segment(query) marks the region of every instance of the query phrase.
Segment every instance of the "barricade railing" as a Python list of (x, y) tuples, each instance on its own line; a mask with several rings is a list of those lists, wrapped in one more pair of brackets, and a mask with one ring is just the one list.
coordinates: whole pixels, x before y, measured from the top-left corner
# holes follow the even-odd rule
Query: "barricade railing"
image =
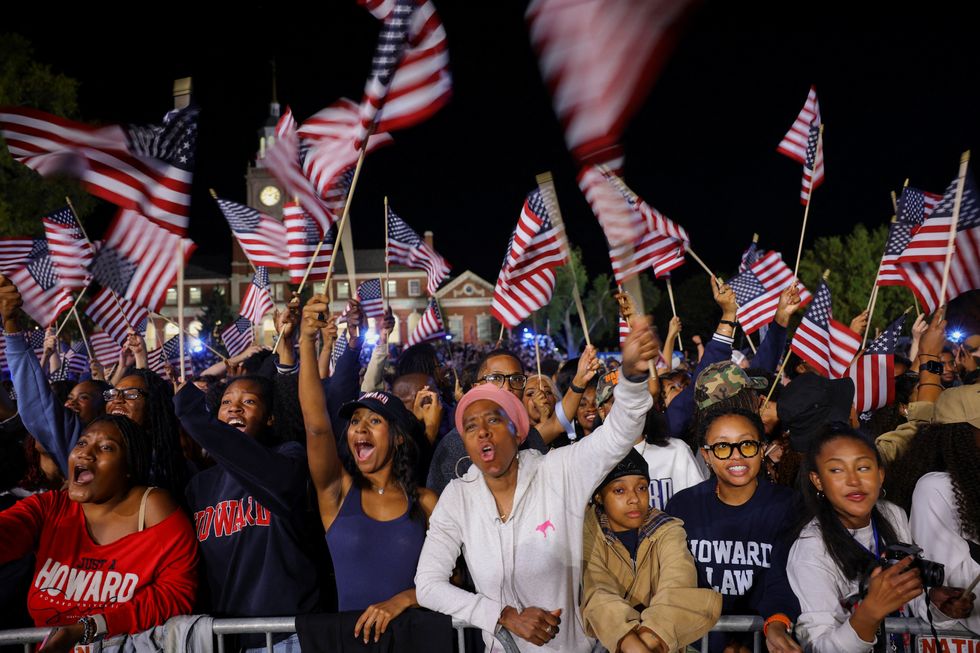
[[(269, 618), (245, 618), (213, 619), (212, 632), (216, 639), (216, 653), (226, 653), (224, 636), (244, 634), (265, 634), (267, 652), (272, 653), (274, 644), (274, 634), (295, 633), (295, 617), (273, 617)], [(753, 632), (753, 653), (762, 653), (762, 634), (763, 618), (756, 616), (745, 616), (727, 615), (721, 617), (710, 632)], [(27, 628), (0, 631), (0, 646), (22, 644), (26, 653), (31, 653), (33, 644), (40, 643), (50, 633), (50, 628)], [(927, 621), (911, 618), (888, 618), (885, 625), (887, 633), (907, 633), (916, 635), (931, 636), (932, 632)], [(511, 633), (503, 630), (495, 636), (505, 653), (520, 653)], [(935, 629), (939, 637), (955, 637), (967, 639), (977, 639), (977, 635), (965, 629)], [(460, 653), (465, 652), (464, 630), (469, 625), (453, 620)], [(708, 634), (701, 639), (702, 651), (707, 650)]]

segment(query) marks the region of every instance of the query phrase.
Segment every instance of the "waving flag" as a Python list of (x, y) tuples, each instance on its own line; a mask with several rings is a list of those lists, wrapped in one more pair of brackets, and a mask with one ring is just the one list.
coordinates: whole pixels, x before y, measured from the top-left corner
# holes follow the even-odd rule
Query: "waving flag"
[(824, 376), (831, 378), (840, 378), (845, 375), (861, 345), (861, 336), (842, 323), (838, 322), (832, 318), (830, 289), (825, 282), (821, 282), (812, 304), (808, 309), (794, 335), (791, 345), (792, 351), (809, 363)]
[(425, 270), (427, 274), (427, 290), (430, 295), (435, 294), (440, 284), (450, 272), (450, 265), (393, 211), (389, 205), (387, 216), (387, 230), (388, 240), (386, 254), (388, 263), (400, 264), (415, 269)]
[(659, 278), (684, 263), (684, 251), (690, 240), (685, 230), (642, 200), (625, 185), (621, 178), (607, 170), (588, 165), (579, 175), (579, 184), (602, 227), (609, 246), (611, 263), (617, 283), (622, 283), (646, 268), (652, 268)]
[(87, 269), (94, 258), (95, 248), (85, 235), (71, 208), (67, 206), (42, 218), (45, 233), (51, 255), (51, 259), (62, 282), (70, 291), (77, 291), (87, 286), (91, 276)]
[(6, 274), (24, 265), (28, 260), (35, 245), (35, 239), (31, 238), (0, 238), (0, 273)]
[(739, 324), (747, 334), (751, 333), (768, 324), (774, 319), (775, 311), (778, 306), (778, 298), (781, 292), (777, 290), (767, 290), (750, 269), (729, 279), (727, 283), (735, 293), (738, 304), (737, 315)]
[(639, 107), (666, 61), (678, 37), (680, 25), (694, 3), (683, 0), (649, 0), (642, 2), (627, 0), (532, 0), (526, 13), (532, 45), (537, 53), (542, 77), (551, 91), (553, 107), (564, 129), (567, 147), (580, 164), (605, 163), (619, 156), (621, 137), (628, 121)]
[(145, 335), (149, 314), (148, 310), (122, 297), (113, 298), (111, 289), (103, 288), (91, 299), (85, 312), (96, 324), (100, 326), (116, 345), (122, 346), (127, 339), (130, 326), (142, 337)]
[(569, 256), (564, 234), (553, 222), (541, 190), (536, 188), (527, 197), (516, 227), (511, 237), (502, 267), (495, 287), (490, 313), (503, 323), (513, 328), (534, 311), (546, 305), (551, 299), (556, 281), (554, 269), (568, 262)]
[(943, 195), (928, 192), (905, 186), (897, 202), (897, 219), (901, 222), (916, 226), (921, 225), (934, 211), (943, 198)]
[(71, 295), (67, 287), (60, 281), (46, 239), (34, 240), (34, 246), (25, 265), (7, 275), (19, 291), (23, 302), (23, 310), (41, 325), (51, 325), (61, 312), (71, 307), (73, 303)]
[(221, 332), (220, 337), (230, 357), (236, 357), (253, 344), (254, 336), (252, 322), (246, 317), (240, 316)]
[(819, 129), (822, 124), (815, 86), (811, 86), (805, 104), (791, 127), (777, 148), (779, 152), (804, 165), (804, 173), (801, 191), (801, 204), (807, 204), (813, 189), (820, 185), (824, 179), (824, 166), (822, 137), (819, 133)]
[(897, 266), (912, 290), (929, 313), (934, 311), (943, 303), (971, 290), (980, 288), (980, 201), (972, 174), (967, 170), (954, 240), (946, 297), (941, 297), (942, 281), (949, 244), (949, 233), (952, 223), (958, 178), (952, 181), (934, 211), (913, 233), (912, 238), (898, 259)]
[(179, 246), (183, 248), (185, 266), (195, 247), (194, 243), (188, 239), (184, 239), (148, 220), (135, 212), (124, 209), (120, 211), (110, 226), (92, 267), (95, 278), (105, 287), (114, 290), (120, 297), (124, 297), (155, 312), (159, 312), (166, 298), (166, 292), (174, 284), (177, 275)]
[(186, 232), (191, 200), (191, 186), (197, 130), (197, 109), (193, 107), (169, 114), (163, 125), (96, 127), (75, 122), (26, 107), (2, 107), (0, 111), (0, 130), (13, 157), (44, 176), (63, 175), (79, 179), (89, 192), (122, 208), (140, 212), (161, 226), (181, 236)]
[(97, 332), (90, 335), (89, 342), (93, 355), (100, 364), (105, 367), (109, 367), (116, 363), (121, 352), (121, 348), (108, 333), (102, 332)]
[[(283, 218), (287, 233), (288, 266), (291, 284), (300, 284), (320, 242), (322, 234), (313, 218), (295, 203), (286, 203), (283, 209)], [(334, 246), (336, 231), (332, 227), (329, 237), (325, 240), (317, 255), (309, 276), (309, 281), (321, 281), (326, 279)]]
[(383, 22), (361, 106), (361, 130), (356, 141), (360, 143), (372, 127), (378, 132), (405, 128), (425, 120), (449, 101), (451, 94), (451, 80), (445, 30), (431, 0), (360, 0), (362, 4), (377, 18)]
[(349, 348), (349, 341), (347, 332), (345, 329), (336, 340), (333, 345), (330, 356), (329, 364), (331, 375), (335, 369), (338, 362), (343, 355)]
[(234, 235), (246, 256), (257, 267), (288, 268), (287, 239), (286, 226), (280, 221), (250, 207), (216, 197), (216, 202), (226, 219)]
[(275, 304), (270, 293), (271, 288), (267, 268), (259, 267), (254, 274), (250, 284), (243, 298), (240, 310), (241, 316), (256, 324), (261, 323), (263, 316), (275, 308)]
[(753, 241), (743, 254), (740, 260), (739, 269), (740, 273), (749, 270), (750, 267), (764, 256), (764, 252), (757, 245), (756, 241)]
[(435, 338), (443, 337), (446, 333), (444, 323), (441, 312), (435, 298), (430, 298), (429, 303), (416, 328), (407, 340), (407, 345), (410, 346)]
[(384, 307), (381, 289), (381, 281), (378, 279), (370, 279), (359, 284), (357, 288), (357, 296), (360, 303), (362, 313), (367, 318), (381, 318), (384, 314)]
[(895, 395), (894, 357), (897, 339), (905, 320), (904, 314), (893, 322), (876, 338), (869, 343), (863, 355), (858, 358), (848, 370), (848, 374), (855, 384), (856, 391), (854, 404), (858, 412), (863, 412), (878, 409), (893, 402)]

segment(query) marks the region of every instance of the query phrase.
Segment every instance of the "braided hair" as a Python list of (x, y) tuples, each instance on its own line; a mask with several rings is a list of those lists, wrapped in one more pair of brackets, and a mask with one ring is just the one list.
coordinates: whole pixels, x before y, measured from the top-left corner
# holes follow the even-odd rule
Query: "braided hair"
[(143, 380), (147, 392), (145, 417), (142, 426), (153, 453), (147, 482), (167, 490), (175, 497), (182, 497), (188, 480), (188, 473), (182, 453), (179, 436), (179, 422), (174, 411), (172, 385), (153, 371), (146, 369), (131, 369), (125, 375), (138, 377)]

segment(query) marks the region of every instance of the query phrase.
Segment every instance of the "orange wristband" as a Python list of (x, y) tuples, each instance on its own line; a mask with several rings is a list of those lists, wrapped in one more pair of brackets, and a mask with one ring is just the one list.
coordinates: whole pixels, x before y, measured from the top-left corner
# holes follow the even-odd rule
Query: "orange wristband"
[(776, 613), (766, 619), (763, 626), (763, 633), (764, 637), (767, 637), (767, 630), (770, 624), (777, 622), (784, 624), (788, 632), (792, 627), (792, 623), (786, 615), (782, 613)]

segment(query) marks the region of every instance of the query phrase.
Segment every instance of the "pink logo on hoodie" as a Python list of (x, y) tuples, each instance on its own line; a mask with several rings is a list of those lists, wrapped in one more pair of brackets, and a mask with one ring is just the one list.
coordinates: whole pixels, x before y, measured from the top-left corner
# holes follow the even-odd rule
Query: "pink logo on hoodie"
[(554, 531), (556, 528), (549, 518), (543, 523), (537, 526), (535, 530), (541, 532), (544, 536), (546, 540), (547, 537), (547, 531), (549, 527)]

